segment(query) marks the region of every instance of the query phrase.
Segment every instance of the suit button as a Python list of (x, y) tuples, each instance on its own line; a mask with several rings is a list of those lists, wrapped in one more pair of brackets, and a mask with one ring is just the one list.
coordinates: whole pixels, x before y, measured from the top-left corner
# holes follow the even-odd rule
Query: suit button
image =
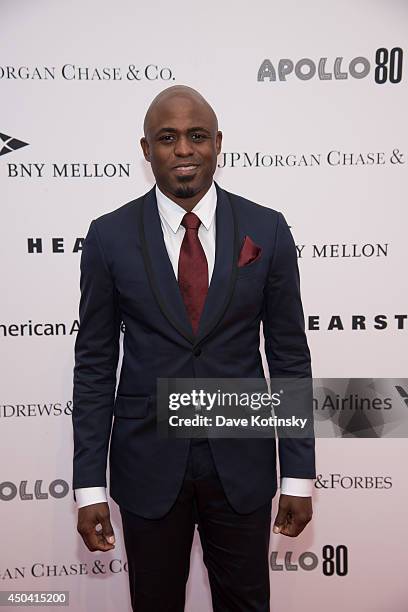
[(198, 357), (200, 356), (202, 351), (201, 348), (198, 348), (194, 350), (194, 356)]

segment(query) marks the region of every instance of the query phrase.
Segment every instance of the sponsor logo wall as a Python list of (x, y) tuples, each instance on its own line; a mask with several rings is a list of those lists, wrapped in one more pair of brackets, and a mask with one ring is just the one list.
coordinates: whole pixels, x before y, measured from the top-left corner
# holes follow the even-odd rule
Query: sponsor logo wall
[[(152, 98), (167, 86), (183, 83), (199, 89), (215, 107), (225, 139), (215, 178), (224, 188), (281, 211), (291, 227), (297, 249), (306, 326), (315, 378), (406, 379), (408, 326), (406, 271), (406, 163), (408, 154), (406, 36), (408, 7), (398, 0), (363, 1), (346, 7), (338, 0), (328, 6), (321, 0), (306, 4), (261, 2), (258, 7), (208, 4), (195, 18), (185, 0), (175, 6), (154, 2), (147, 6), (124, 0), (116, 7), (106, 1), (62, 5), (48, 0), (26, 5), (4, 0), (0, 12), (2, 22), (0, 148), (0, 184), (2, 216), (0, 239), (2, 259), (0, 333), (2, 368), (0, 403), (0, 506), (2, 533), (0, 556), (0, 590), (69, 590), (71, 609), (77, 612), (130, 610), (126, 558), (117, 506), (109, 502), (118, 541), (115, 550), (105, 555), (87, 552), (76, 530), (76, 510), (71, 487), (72, 437), (71, 433), (73, 346), (78, 329), (79, 265), (83, 242), (91, 220), (146, 192), (154, 180), (139, 147), (144, 114)], [(345, 429), (349, 436), (318, 438), (313, 521), (296, 541), (271, 534), (271, 609), (275, 612), (343, 611), (344, 607), (361, 612), (407, 612), (408, 587), (398, 567), (405, 567), (408, 532), (405, 528), (407, 439), (384, 435), (385, 428), (374, 420), (364, 425), (367, 437), (353, 436), (354, 416), (349, 414)], [(212, 605), (198, 538), (194, 539), (186, 612), (208, 612)], [(393, 385), (399, 417), (408, 407), (406, 383)], [(392, 429), (392, 410), (387, 410), (387, 433)]]

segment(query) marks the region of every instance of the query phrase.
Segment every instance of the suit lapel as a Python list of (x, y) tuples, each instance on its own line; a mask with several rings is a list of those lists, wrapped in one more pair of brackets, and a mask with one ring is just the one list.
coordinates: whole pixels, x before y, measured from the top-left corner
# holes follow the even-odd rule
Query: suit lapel
[(194, 337), (191, 325), (167, 251), (164, 240), (155, 193), (155, 187), (145, 195), (140, 208), (141, 217), (139, 225), (142, 250), (147, 272), (154, 295), (163, 313), (169, 321), (189, 342), (194, 343)]
[(202, 342), (214, 329), (222, 317), (229, 303), (236, 280), (238, 252), (238, 230), (236, 218), (231, 200), (225, 191), (216, 184), (217, 194), (216, 221), (216, 244), (214, 269), (199, 326), (197, 336), (194, 336), (190, 322), (166, 248), (162, 231), (154, 187), (144, 196), (139, 212), (140, 216), (139, 221), (140, 240), (146, 268), (153, 292), (163, 313), (172, 325), (194, 346)]
[(232, 296), (236, 278), (238, 253), (238, 230), (236, 217), (231, 200), (225, 191), (216, 184), (217, 193), (216, 222), (216, 243), (214, 268), (196, 339), (196, 344), (202, 342), (214, 329), (222, 317)]

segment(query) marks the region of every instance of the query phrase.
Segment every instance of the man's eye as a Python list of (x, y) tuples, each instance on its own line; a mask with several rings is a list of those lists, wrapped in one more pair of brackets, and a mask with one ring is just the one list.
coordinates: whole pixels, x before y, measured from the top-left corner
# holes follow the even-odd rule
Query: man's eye
[(206, 137), (202, 134), (197, 133), (193, 133), (192, 136), (193, 140), (199, 141), (204, 139)]
[(164, 135), (160, 137), (161, 142), (162, 141), (169, 142), (175, 137), (172, 135)]

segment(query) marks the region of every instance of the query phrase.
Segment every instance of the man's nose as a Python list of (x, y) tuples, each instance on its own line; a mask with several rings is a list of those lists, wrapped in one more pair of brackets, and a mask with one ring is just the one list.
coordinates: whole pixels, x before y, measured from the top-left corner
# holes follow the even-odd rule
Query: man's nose
[(193, 154), (194, 150), (191, 142), (188, 137), (183, 136), (178, 138), (175, 144), (174, 151), (175, 155), (183, 157), (187, 157)]

